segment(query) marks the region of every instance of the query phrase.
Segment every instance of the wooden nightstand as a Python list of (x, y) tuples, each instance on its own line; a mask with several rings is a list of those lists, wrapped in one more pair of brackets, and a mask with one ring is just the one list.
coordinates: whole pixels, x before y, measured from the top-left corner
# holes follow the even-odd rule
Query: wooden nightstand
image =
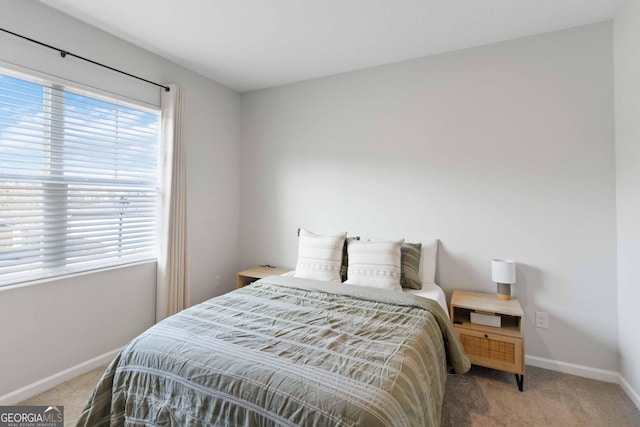
[(259, 279), (270, 276), (277, 275), (281, 275), (292, 270), (287, 269), (272, 267), (256, 267), (241, 271), (237, 275), (237, 288), (243, 287)]
[[(505, 300), (498, 300), (495, 294), (489, 294), (458, 290), (454, 290), (450, 305), (450, 315), (459, 338), (472, 364), (497, 369), (515, 374), (519, 390), (523, 392), (524, 372), (524, 343), (523, 322), (524, 314), (520, 304), (517, 299)], [(499, 318), (500, 326), (488, 326), (471, 322), (471, 312), (486, 316), (495, 316)]]

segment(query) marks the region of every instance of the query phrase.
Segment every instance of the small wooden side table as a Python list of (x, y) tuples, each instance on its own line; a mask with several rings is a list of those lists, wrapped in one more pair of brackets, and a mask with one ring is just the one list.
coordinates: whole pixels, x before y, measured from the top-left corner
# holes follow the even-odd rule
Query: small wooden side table
[[(499, 300), (495, 294), (489, 294), (459, 290), (454, 290), (450, 306), (450, 315), (455, 330), (472, 364), (514, 373), (519, 390), (523, 391), (525, 367), (524, 362), (524, 340), (523, 323), (524, 313), (518, 299), (504, 300)], [(471, 322), (471, 313), (477, 313), (483, 316), (498, 316), (500, 326), (489, 326)]]
[(288, 269), (272, 267), (255, 267), (253, 268), (247, 269), (237, 273), (237, 288), (243, 287), (259, 279), (270, 276), (277, 275), (281, 275), (292, 270)]

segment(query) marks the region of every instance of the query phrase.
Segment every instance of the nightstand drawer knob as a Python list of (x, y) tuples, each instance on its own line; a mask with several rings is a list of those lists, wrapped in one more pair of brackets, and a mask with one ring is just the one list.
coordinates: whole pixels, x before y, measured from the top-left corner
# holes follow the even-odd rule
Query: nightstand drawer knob
[(483, 336), (488, 339), (488, 335), (486, 334)]

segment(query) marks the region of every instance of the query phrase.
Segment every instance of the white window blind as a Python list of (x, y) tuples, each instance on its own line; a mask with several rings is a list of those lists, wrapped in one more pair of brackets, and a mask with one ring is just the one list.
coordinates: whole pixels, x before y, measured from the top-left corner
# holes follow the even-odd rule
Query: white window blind
[(0, 286), (146, 260), (155, 259), (158, 190), (159, 113), (96, 96), (92, 97), (73, 89), (40, 81), (18, 78), (0, 73)]

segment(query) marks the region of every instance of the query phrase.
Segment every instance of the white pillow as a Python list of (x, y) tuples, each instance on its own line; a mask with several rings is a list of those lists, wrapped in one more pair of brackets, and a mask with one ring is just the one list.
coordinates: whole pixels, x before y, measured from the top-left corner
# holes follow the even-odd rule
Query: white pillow
[(300, 228), (299, 237), (299, 241), (298, 258), (296, 267), (294, 277), (336, 282), (340, 284), (341, 280), (340, 273), (344, 243), (347, 232), (329, 236), (318, 235)]
[(395, 241), (365, 240), (352, 240), (348, 242), (348, 267), (346, 284), (360, 285), (378, 288), (385, 288), (402, 291), (400, 281), (401, 263), (401, 247), (404, 239)]
[(422, 243), (422, 248), (419, 275), (423, 283), (435, 283), (436, 263), (437, 259), (438, 239), (430, 238), (415, 240)]

